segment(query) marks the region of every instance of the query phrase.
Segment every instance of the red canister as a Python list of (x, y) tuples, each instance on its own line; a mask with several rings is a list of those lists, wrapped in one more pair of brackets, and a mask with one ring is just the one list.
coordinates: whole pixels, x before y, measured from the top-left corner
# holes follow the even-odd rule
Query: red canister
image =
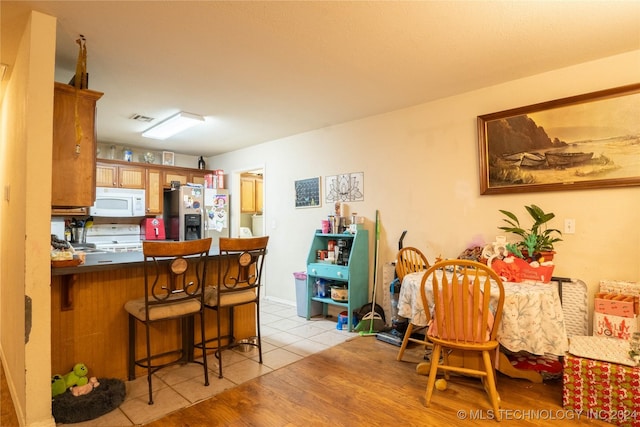
[(327, 245), (328, 245), (327, 249), (329, 250), (327, 251), (334, 251), (336, 243), (336, 240), (328, 240)]

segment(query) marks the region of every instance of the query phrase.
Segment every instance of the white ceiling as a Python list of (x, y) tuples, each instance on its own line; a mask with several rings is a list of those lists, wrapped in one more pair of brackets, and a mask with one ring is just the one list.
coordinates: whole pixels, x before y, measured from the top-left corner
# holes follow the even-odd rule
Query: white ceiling
[[(68, 83), (74, 73), (79, 48), (75, 41), (81, 33), (87, 40), (89, 88), (106, 93), (98, 104), (98, 140), (104, 142), (188, 154), (209, 156), (312, 130), (410, 106), (523, 77), (640, 48), (640, 1), (328, 1), (229, 1), (2, 1), (2, 26), (8, 29), (17, 13), (24, 14), (28, 7), (57, 17), (56, 80)], [(156, 118), (155, 123), (180, 110), (205, 115), (206, 124), (164, 141), (147, 140), (139, 134), (150, 125), (129, 119), (134, 113)], [(11, 60), (11, 50), (3, 51), (2, 63)]]

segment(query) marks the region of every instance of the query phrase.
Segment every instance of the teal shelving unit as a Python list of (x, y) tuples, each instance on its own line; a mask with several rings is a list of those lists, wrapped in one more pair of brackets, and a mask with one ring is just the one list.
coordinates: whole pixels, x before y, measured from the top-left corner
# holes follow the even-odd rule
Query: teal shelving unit
[[(352, 332), (354, 325), (352, 323), (353, 311), (368, 303), (369, 273), (369, 253), (368, 230), (360, 229), (354, 234), (329, 234), (315, 233), (307, 259), (307, 309), (306, 318), (310, 319), (311, 307), (311, 302), (316, 301), (323, 304), (323, 316), (328, 315), (328, 305), (343, 307), (348, 314), (348, 330)], [(317, 260), (317, 250), (327, 250), (329, 240), (339, 241), (343, 239), (350, 243), (350, 252), (346, 266)], [(348, 292), (348, 298), (346, 302), (335, 301), (329, 297), (314, 296), (316, 279), (324, 279), (328, 281), (347, 286)]]

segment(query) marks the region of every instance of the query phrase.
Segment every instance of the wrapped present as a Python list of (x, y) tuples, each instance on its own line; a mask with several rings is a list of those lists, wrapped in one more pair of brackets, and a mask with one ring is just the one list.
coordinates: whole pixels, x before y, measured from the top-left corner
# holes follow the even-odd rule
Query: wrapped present
[(637, 331), (638, 323), (636, 316), (628, 317), (619, 316), (598, 312), (594, 312), (593, 319), (594, 323), (593, 328), (593, 336), (600, 336), (613, 337), (626, 340), (630, 339), (633, 333)]
[(609, 293), (622, 294), (636, 296), (640, 296), (640, 283), (633, 282), (627, 281), (605, 280), (600, 280), (600, 287), (599, 291)]
[(588, 417), (627, 427), (640, 427), (640, 367), (633, 367), (575, 356), (568, 353), (564, 358), (563, 383), (563, 407), (574, 411)]

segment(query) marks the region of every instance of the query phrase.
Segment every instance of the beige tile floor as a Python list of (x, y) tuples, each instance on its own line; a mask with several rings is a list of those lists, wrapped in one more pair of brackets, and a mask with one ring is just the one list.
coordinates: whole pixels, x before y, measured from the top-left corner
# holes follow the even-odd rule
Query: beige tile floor
[(325, 319), (318, 317), (308, 320), (298, 316), (296, 307), (262, 299), (260, 311), (263, 352), (263, 364), (259, 365), (257, 349), (242, 353), (239, 349), (223, 351), (224, 378), (218, 379), (218, 366), (216, 358), (212, 355), (208, 358), (210, 384), (207, 388), (203, 384), (201, 365), (193, 364), (171, 367), (161, 370), (154, 375), (153, 386), (154, 405), (148, 405), (147, 381), (145, 376), (126, 383), (126, 398), (119, 408), (99, 418), (82, 423), (68, 424), (79, 427), (96, 426), (121, 427), (145, 424), (158, 419), (167, 414), (213, 396), (227, 389), (259, 376), (280, 368), (315, 353), (343, 342), (356, 334), (345, 331), (336, 330), (336, 318)]

